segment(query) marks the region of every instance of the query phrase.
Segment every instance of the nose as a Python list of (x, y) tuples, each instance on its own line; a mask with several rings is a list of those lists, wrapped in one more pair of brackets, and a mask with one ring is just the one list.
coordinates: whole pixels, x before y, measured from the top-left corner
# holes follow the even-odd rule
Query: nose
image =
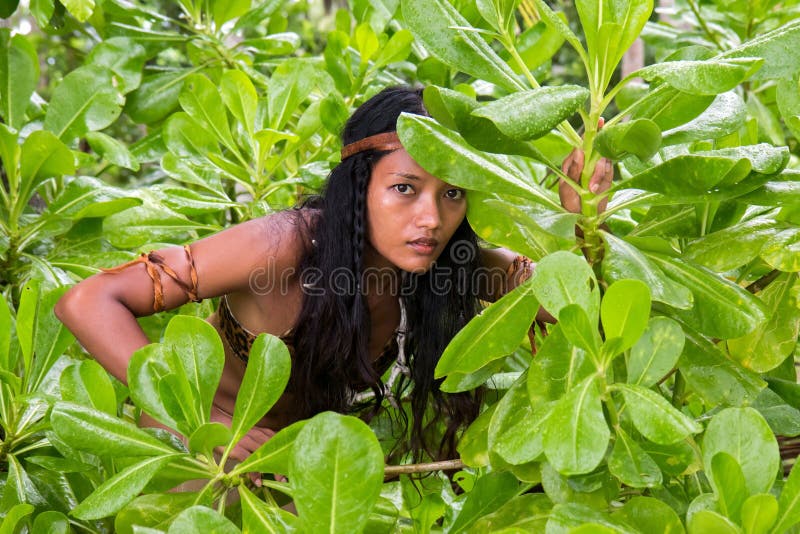
[(431, 229), (435, 229), (441, 226), (441, 218), (440, 207), (437, 199), (430, 195), (420, 196), (415, 216), (415, 223), (417, 227)]

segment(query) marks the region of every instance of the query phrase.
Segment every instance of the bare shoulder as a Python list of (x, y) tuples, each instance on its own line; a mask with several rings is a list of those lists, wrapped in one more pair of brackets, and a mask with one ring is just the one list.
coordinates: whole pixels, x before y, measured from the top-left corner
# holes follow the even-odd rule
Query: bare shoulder
[(310, 243), (309, 231), (316, 215), (305, 210), (293, 210), (289, 209), (239, 224), (191, 244), (198, 276), (201, 283), (201, 297), (205, 298), (233, 292), (246, 291), (254, 274), (276, 273), (297, 267)]

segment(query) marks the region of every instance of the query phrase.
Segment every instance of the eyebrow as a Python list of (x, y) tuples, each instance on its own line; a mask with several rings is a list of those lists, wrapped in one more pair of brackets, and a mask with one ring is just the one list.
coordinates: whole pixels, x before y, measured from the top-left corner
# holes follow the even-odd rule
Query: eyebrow
[(396, 172), (391, 173), (391, 174), (402, 177), (407, 179), (419, 181), (422, 179), (416, 175), (408, 173)]

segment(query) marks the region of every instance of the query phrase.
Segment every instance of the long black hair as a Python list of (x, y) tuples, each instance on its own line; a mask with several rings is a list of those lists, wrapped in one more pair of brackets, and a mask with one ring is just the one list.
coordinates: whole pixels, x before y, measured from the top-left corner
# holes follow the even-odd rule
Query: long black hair
[[(348, 157), (332, 170), (322, 193), (308, 199), (298, 207), (298, 213), (310, 208), (316, 209), (310, 223), (300, 225), (307, 246), (300, 263), (300, 272), (314, 275), (303, 279), (308, 289), (304, 291), (301, 309), (294, 330), (294, 354), (290, 386), (295, 395), (301, 417), (309, 417), (324, 410), (351, 411), (355, 384), (368, 385), (374, 393), (373, 409), (377, 410), (384, 398), (384, 386), (369, 353), (370, 316), (366, 300), (360, 288), (360, 279), (364, 270), (363, 259), (367, 238), (366, 196), (372, 168), (387, 152), (367, 150)], [(412, 384), (410, 444), (414, 459), (447, 457), (454, 454), (458, 430), (478, 416), (480, 401), (476, 393), (444, 394), (439, 387), (441, 380), (434, 380), (434, 369), (444, 349), (455, 335), (480, 309), (473, 275), (480, 263), (477, 237), (465, 218), (431, 269), (422, 274), (404, 273), (401, 291), (407, 309), (406, 351)], [(404, 112), (426, 116), (421, 90), (404, 87), (390, 87), (373, 96), (356, 110), (345, 125), (341, 141), (346, 145), (376, 134), (395, 131), (397, 119)], [(446, 428), (437, 446), (433, 446), (429, 430), (442, 420)], [(399, 380), (395, 389), (397, 399), (402, 393), (409, 380)], [(408, 423), (404, 410), (399, 411), (405, 429)]]

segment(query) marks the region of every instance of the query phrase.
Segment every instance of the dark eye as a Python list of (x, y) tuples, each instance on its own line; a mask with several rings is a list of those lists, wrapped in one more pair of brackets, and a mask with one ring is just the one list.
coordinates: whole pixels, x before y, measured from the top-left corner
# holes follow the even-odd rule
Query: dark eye
[(447, 198), (455, 200), (459, 200), (464, 198), (466, 192), (462, 189), (449, 189), (445, 194)]
[(404, 195), (408, 195), (413, 194), (413, 188), (410, 184), (404, 183), (400, 183), (392, 186), (397, 192)]

